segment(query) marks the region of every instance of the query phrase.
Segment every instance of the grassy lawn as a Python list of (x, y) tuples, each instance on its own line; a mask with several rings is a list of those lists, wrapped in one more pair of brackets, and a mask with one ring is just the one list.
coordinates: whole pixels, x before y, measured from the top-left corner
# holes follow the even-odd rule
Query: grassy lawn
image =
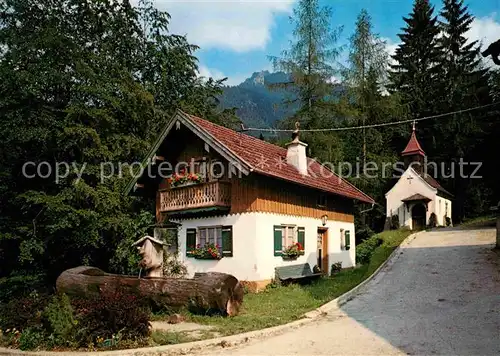
[(228, 335), (275, 326), (299, 319), (303, 314), (332, 300), (353, 288), (372, 274), (389, 256), (392, 252), (411, 232), (407, 230), (386, 231), (378, 235), (383, 239), (383, 243), (375, 249), (369, 263), (358, 268), (342, 271), (333, 277), (325, 277), (309, 285), (292, 285), (285, 287), (269, 288), (259, 294), (247, 294), (244, 299), (243, 308), (238, 316), (230, 318), (189, 315), (189, 319), (194, 322), (213, 325), (216, 331), (224, 335)]
[(460, 227), (469, 228), (491, 227), (497, 226), (496, 225), (496, 223), (497, 215), (493, 214), (492, 215), (488, 215), (470, 219), (467, 219), (459, 225)]

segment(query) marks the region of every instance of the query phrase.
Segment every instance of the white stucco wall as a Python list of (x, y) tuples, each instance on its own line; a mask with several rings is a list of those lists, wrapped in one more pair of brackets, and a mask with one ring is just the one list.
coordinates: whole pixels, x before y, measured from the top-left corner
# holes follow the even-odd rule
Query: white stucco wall
[[(274, 267), (308, 262), (312, 268), (317, 262), (317, 229), (322, 226), (320, 219), (265, 213), (252, 212), (247, 213), (205, 218), (181, 220), (177, 221), (182, 224), (179, 230), (179, 257), (186, 264), (190, 277), (196, 272), (205, 272), (212, 271), (230, 273), (240, 280), (257, 281), (273, 279), (275, 274)], [(219, 225), (231, 225), (233, 229), (233, 257), (224, 257), (220, 260), (200, 260), (186, 256), (186, 229), (207, 226), (216, 226)], [(328, 245), (329, 265), (341, 261), (343, 267), (352, 267), (355, 263), (355, 234), (354, 223), (348, 223), (336, 221), (328, 221), (325, 226), (328, 230)], [(273, 226), (283, 224), (292, 224), (305, 228), (305, 254), (294, 260), (285, 260), (280, 256), (274, 256), (274, 237)], [(350, 230), (351, 242), (350, 250), (341, 250), (341, 229)]]
[(438, 225), (442, 225), (442, 226), (446, 225), (445, 216), (445, 215), (451, 219), (452, 203), (450, 200), (439, 196), (436, 196), (436, 200), (435, 209), (434, 211), (437, 217), (438, 223)]
[(411, 208), (408, 210), (402, 200), (414, 194), (420, 194), (429, 198), (432, 199), (428, 204), (428, 209), (426, 213), (426, 223), (427, 223), (432, 212), (435, 212), (435, 208), (437, 195), (437, 190), (425, 182), (422, 177), (417, 174), (412, 168), (408, 168), (390, 191), (386, 193), (386, 205), (387, 203), (386, 214), (387, 217), (398, 214), (399, 218), (400, 226), (407, 226), (412, 229)]

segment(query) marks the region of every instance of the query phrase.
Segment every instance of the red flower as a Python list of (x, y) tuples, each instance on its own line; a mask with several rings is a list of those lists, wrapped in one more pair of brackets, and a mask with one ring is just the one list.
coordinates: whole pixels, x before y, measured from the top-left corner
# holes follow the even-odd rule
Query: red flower
[(298, 249), (299, 250), (303, 250), (304, 249), (302, 245), (298, 242), (297, 241), (296, 245)]

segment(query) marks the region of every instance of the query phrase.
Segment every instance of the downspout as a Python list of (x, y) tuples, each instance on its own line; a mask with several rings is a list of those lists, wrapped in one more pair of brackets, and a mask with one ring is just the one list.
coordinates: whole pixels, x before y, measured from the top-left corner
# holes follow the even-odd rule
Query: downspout
[(371, 208), (361, 211), (360, 210), (360, 214), (362, 214), (370, 211), (374, 209), (375, 203), (372, 203), (371, 206)]

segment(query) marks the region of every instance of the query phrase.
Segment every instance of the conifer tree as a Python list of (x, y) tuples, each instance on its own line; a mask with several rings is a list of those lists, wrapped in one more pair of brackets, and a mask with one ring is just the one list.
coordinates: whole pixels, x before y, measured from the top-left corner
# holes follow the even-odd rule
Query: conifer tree
[(402, 42), (392, 57), (395, 62), (391, 67), (390, 79), (392, 83), (390, 89), (399, 91), (403, 104), (407, 106), (410, 117), (414, 118), (433, 113), (435, 106), (435, 99), (441, 89), (435, 86), (440, 73), (438, 39), (439, 30), (437, 18), (434, 14), (434, 8), (428, 0), (415, 0), (412, 11), (409, 16), (403, 18), (406, 24), (399, 36)]
[(318, 0), (300, 0), (291, 19), (295, 27), (293, 32), (294, 38), (290, 49), (282, 52), (281, 57), (270, 57), (271, 61), (275, 69), (283, 71), (290, 75), (290, 81), (278, 83), (269, 86), (273, 88), (283, 88), (290, 92), (291, 98), (288, 103), (298, 104), (299, 109), (295, 116), (290, 122), (296, 119), (303, 123), (302, 127), (313, 127), (319, 123), (324, 106), (332, 90), (331, 80), (336, 72), (334, 62), (339, 52), (337, 47), (335, 47), (340, 29), (332, 30), (331, 25), (332, 9), (328, 7), (320, 7)]

